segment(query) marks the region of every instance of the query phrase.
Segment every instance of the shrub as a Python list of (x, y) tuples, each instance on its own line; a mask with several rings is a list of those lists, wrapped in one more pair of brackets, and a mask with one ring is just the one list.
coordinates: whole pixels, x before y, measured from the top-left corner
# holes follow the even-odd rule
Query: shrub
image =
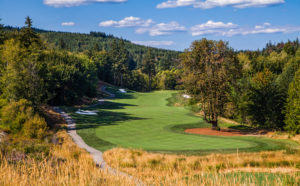
[(34, 110), (29, 101), (25, 99), (20, 99), (22, 100), (11, 102), (3, 107), (1, 110), (1, 119), (2, 117), (1, 125), (12, 133), (15, 134), (21, 134), (25, 136), (25, 137), (32, 138), (42, 139), (46, 134), (47, 130), (47, 125), (45, 119), (41, 117), (37, 114), (35, 114)]
[(4, 106), (3, 107), (1, 110), (1, 117), (2, 119), (1, 124), (5, 127), (11, 132), (15, 134), (16, 133), (20, 132), (24, 124), (33, 114), (33, 109), (30, 102), (24, 99), (22, 99), (17, 102), (14, 101)]
[(37, 115), (35, 115), (24, 123), (23, 132), (26, 137), (33, 138), (41, 139), (46, 136), (47, 130), (47, 125), (45, 119), (36, 114)]

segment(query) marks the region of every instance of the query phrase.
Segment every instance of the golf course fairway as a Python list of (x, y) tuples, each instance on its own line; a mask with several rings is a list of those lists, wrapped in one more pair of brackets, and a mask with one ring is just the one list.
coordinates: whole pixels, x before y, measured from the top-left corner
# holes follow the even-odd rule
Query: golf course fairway
[(115, 98), (107, 101), (100, 105), (93, 107), (80, 108), (91, 111), (95, 111), (98, 115), (81, 115), (74, 112), (78, 109), (68, 108), (68, 111), (76, 122), (76, 128), (78, 133), (88, 145), (103, 151), (116, 147), (139, 149), (158, 152), (190, 154), (201, 154), (211, 152), (231, 152), (239, 150), (244, 151), (278, 150), (293, 142), (286, 140), (278, 140), (260, 137), (248, 136), (240, 136), (228, 137), (188, 134), (183, 132), (185, 128), (194, 127), (192, 128), (210, 127), (200, 117), (194, 116), (191, 111), (183, 107), (168, 106), (168, 100), (176, 91), (157, 91), (149, 93), (127, 92), (129, 93), (118, 93), (112, 88), (107, 88), (108, 91), (116, 94)]

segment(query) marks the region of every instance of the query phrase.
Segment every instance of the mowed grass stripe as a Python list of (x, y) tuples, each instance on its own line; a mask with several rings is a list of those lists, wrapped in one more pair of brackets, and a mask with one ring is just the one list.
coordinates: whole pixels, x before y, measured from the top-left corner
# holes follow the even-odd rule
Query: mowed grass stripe
[(281, 147), (276, 141), (262, 138), (248, 137), (224, 137), (197, 135), (192, 135), (179, 132), (175, 132), (171, 130), (171, 126), (188, 125), (196, 125), (202, 127), (208, 125), (200, 118), (192, 115), (190, 111), (182, 107), (175, 107), (167, 106), (167, 99), (171, 97), (174, 91), (158, 91), (150, 93), (142, 93), (132, 92), (125, 94), (117, 94), (117, 98), (98, 106), (92, 109), (99, 111), (97, 116), (84, 116), (72, 113), (72, 115), (76, 121), (78, 132), (88, 144), (100, 150), (106, 150), (115, 146), (148, 150), (153, 151), (183, 151), (223, 150), (244, 149), (261, 150), (280, 149)]

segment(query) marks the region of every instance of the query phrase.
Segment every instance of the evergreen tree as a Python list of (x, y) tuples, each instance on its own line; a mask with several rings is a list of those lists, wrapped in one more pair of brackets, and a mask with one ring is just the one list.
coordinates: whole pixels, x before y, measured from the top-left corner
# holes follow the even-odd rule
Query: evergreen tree
[(119, 56), (119, 48), (116, 40), (113, 40), (112, 44), (111, 45), (111, 50), (109, 52), (109, 58), (111, 62), (113, 77), (113, 84), (116, 85), (117, 79), (117, 67)]
[(275, 76), (270, 70), (266, 69), (262, 72), (257, 73), (252, 79), (251, 82), (250, 91), (248, 95), (249, 99), (248, 108), (248, 113), (250, 116), (253, 124), (265, 128), (269, 128), (269, 129), (273, 128), (282, 129), (283, 127), (283, 117), (282, 110), (284, 102), (284, 97), (281, 95), (277, 85), (275, 83)]
[(286, 126), (285, 129), (295, 134), (300, 134), (300, 68), (299, 68), (295, 75), (293, 82), (290, 85), (288, 91), (288, 95), (286, 107), (285, 116), (285, 122)]
[(5, 42), (5, 47), (3, 51), (2, 60), (5, 61), (5, 69), (1, 78), (1, 82), (3, 83), (3, 94), (8, 100), (17, 101), (23, 98), (28, 100), (36, 107), (40, 105), (42, 101), (42, 96), (44, 91), (43, 86), (44, 86), (43, 81), (39, 74), (42, 63), (41, 58), (42, 43), (39, 37), (31, 28), (32, 24), (31, 20), (28, 16), (26, 19), (26, 26), (21, 29), (20, 33), (16, 39), (10, 39)]
[(142, 72), (146, 74), (147, 76), (148, 74), (149, 82), (148, 87), (148, 91), (151, 91), (152, 89), (152, 78), (155, 74), (156, 73), (155, 68), (155, 60), (151, 52), (151, 50), (149, 47), (148, 50), (143, 59), (142, 68)]
[[(3, 44), (3, 43), (5, 39), (5, 35), (3, 31), (3, 24), (0, 24), (0, 45)], [(0, 20), (1, 22), (1, 18)]]
[(124, 77), (129, 70), (129, 65), (130, 57), (128, 51), (126, 50), (124, 41), (122, 40), (119, 44), (119, 58), (118, 58), (116, 66), (117, 74), (120, 80), (120, 86), (123, 87), (123, 83)]

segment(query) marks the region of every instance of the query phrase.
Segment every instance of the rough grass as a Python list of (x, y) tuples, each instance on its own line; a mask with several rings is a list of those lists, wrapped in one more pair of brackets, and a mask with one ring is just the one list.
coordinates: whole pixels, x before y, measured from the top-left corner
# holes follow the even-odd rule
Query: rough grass
[(130, 174), (142, 180), (147, 184), (160, 185), (300, 185), (300, 152), (296, 150), (293, 154), (287, 151), (268, 152), (248, 153), (238, 153), (225, 155), (223, 154), (213, 154), (205, 156), (168, 155), (164, 154), (151, 153), (140, 150), (133, 150), (117, 148), (104, 152), (104, 159), (112, 166)]
[(107, 172), (101, 170), (96, 166), (88, 153), (78, 148), (69, 137), (65, 131), (56, 133), (62, 144), (60, 145), (55, 145), (51, 147), (49, 156), (42, 156), (38, 158), (34, 157), (27, 157), (21, 160), (12, 160), (8, 159), (0, 153), (0, 185), (73, 185), (134, 185), (133, 181), (120, 176), (108, 174)]
[(130, 92), (126, 94), (117, 93), (117, 89), (110, 87), (108, 90), (117, 94), (115, 99), (93, 108), (85, 108), (91, 110), (98, 110), (98, 116), (87, 116), (75, 114), (76, 109), (66, 108), (66, 109), (76, 121), (78, 133), (85, 141), (89, 145), (103, 151), (116, 147), (121, 147), (147, 150), (156, 152), (190, 154), (201, 154), (215, 152), (232, 152), (237, 150), (244, 151), (278, 150), (286, 148), (285, 146), (297, 146), (297, 144), (284, 140), (274, 140), (265, 138), (251, 137), (223, 137), (196, 135), (183, 133), (181, 129), (186, 128), (193, 128), (206, 127), (210, 126), (199, 117), (195, 116), (190, 110), (183, 107), (168, 106), (168, 100), (176, 91), (159, 91), (151, 93), (142, 93)]

